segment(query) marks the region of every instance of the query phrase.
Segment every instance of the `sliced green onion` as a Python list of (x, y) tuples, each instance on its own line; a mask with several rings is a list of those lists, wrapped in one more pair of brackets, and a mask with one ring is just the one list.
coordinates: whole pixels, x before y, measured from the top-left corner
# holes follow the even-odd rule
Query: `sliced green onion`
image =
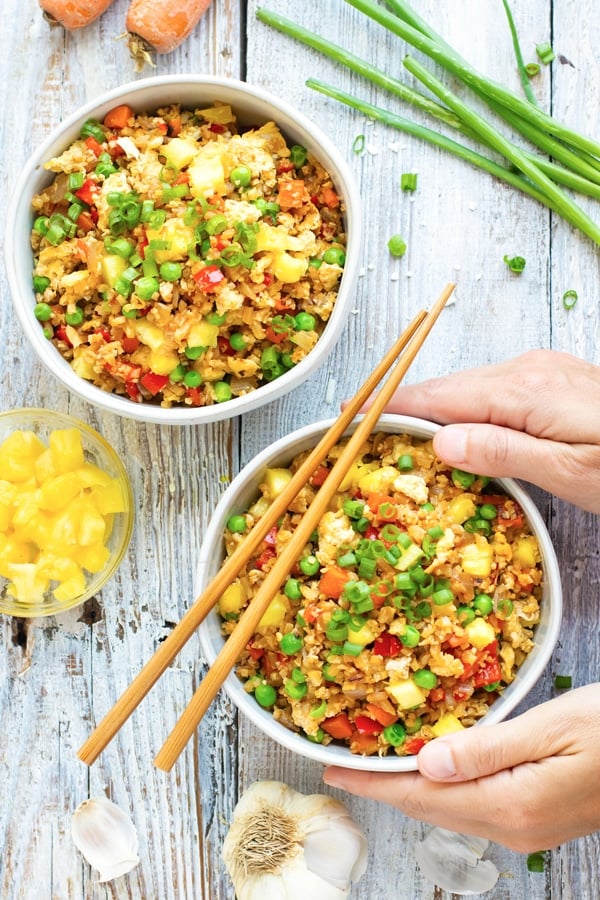
[(416, 190), (418, 177), (416, 173), (401, 173), (400, 186), (403, 191), (409, 192), (413, 192)]
[(561, 690), (570, 689), (572, 686), (572, 676), (568, 675), (556, 675), (554, 681), (554, 685), (556, 689)]
[(543, 873), (545, 866), (545, 854), (542, 850), (541, 852), (532, 853), (527, 856), (527, 868), (529, 872), (536, 873)]
[(578, 298), (578, 293), (573, 289), (569, 289), (563, 294), (562, 301), (563, 306), (565, 310), (570, 310), (574, 307), (577, 302)]
[(300, 168), (306, 163), (308, 155), (306, 148), (299, 144), (295, 144), (290, 149), (290, 161), (294, 164), (295, 168)]
[(526, 266), (526, 261), (524, 257), (520, 256), (509, 257), (508, 255), (503, 256), (503, 260), (511, 271), (517, 274), (522, 273)]
[(343, 644), (341, 653), (344, 655), (348, 655), (356, 657), (362, 652), (364, 648), (362, 644), (357, 644), (347, 640)]
[(536, 45), (536, 53), (542, 64), (547, 65), (552, 62), (555, 58), (555, 54), (553, 49), (551, 45), (547, 42), (542, 42)]
[(355, 137), (352, 147), (353, 152), (356, 154), (360, 154), (364, 151), (366, 142), (364, 134), (360, 134)]

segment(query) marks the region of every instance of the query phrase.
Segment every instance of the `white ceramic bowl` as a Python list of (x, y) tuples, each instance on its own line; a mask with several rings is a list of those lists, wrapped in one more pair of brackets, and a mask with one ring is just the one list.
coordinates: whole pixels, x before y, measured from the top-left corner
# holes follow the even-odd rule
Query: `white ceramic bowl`
[[(258, 88), (234, 80), (194, 75), (173, 75), (144, 79), (118, 87), (89, 102), (61, 123), (31, 157), (19, 177), (7, 212), (5, 251), (7, 274), (15, 310), (25, 333), (40, 360), (68, 389), (96, 406), (125, 417), (153, 423), (175, 425), (206, 423), (239, 415), (280, 397), (307, 379), (326, 360), (342, 330), (354, 301), (354, 289), (358, 275), (361, 246), (361, 221), (360, 196), (351, 170), (331, 140), (300, 112), (286, 102)], [(176, 101), (186, 108), (209, 107), (215, 100), (231, 104), (241, 125), (259, 125), (271, 119), (279, 126), (289, 142), (303, 145), (320, 161), (329, 173), (344, 204), (347, 241), (345, 265), (332, 315), (316, 345), (299, 364), (275, 380), (241, 397), (204, 407), (166, 409), (146, 403), (138, 403), (107, 392), (78, 376), (45, 335), (33, 312), (35, 297), (32, 286), (33, 261), (30, 238), (33, 219), (31, 199), (48, 185), (54, 176), (43, 168), (44, 163), (67, 148), (78, 135), (83, 122), (90, 118), (102, 120), (108, 111), (119, 104), (128, 104), (137, 112), (150, 112)]]
[[(544, 586), (540, 622), (535, 631), (535, 646), (518, 671), (515, 679), (502, 693), (476, 727), (500, 722), (524, 699), (542, 674), (551, 656), (559, 634), (562, 612), (562, 595), (559, 569), (551, 541), (541, 515), (529, 496), (514, 480), (502, 478), (495, 481), (520, 504), (539, 543), (544, 573)], [(224, 557), (224, 533), (227, 520), (233, 513), (245, 511), (259, 495), (258, 486), (267, 467), (287, 466), (294, 456), (313, 447), (332, 424), (332, 420), (308, 425), (271, 444), (259, 454), (236, 476), (216, 507), (203, 541), (197, 575), (197, 594), (201, 591), (216, 574)], [(238, 708), (266, 734), (290, 750), (325, 764), (381, 772), (416, 770), (416, 756), (366, 757), (352, 754), (349, 749), (332, 744), (325, 746), (312, 742), (281, 725), (244, 690), (241, 682), (232, 672), (225, 682), (225, 689)], [(380, 419), (376, 430), (388, 433), (408, 433), (419, 439), (430, 439), (440, 426), (421, 419), (404, 416), (384, 415)], [(220, 628), (221, 619), (215, 610), (205, 621), (200, 630), (201, 647), (210, 665), (224, 644)], [(346, 433), (350, 435), (356, 426), (356, 420)]]

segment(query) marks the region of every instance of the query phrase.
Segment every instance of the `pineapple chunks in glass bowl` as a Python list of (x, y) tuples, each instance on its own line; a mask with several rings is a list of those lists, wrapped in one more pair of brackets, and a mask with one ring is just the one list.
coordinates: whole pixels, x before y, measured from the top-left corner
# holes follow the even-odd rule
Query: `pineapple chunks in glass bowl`
[(68, 415), (44, 409), (19, 409), (0, 413), (0, 613), (24, 617), (55, 614), (82, 603), (100, 590), (117, 569), (130, 541), (133, 525), (133, 496), (127, 472), (114, 450), (101, 435), (84, 423)]

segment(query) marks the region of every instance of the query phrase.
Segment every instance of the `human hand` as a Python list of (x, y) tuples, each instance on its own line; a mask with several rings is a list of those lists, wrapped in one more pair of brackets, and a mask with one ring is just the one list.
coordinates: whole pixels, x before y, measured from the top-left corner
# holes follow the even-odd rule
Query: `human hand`
[(326, 784), (366, 797), (391, 804), (410, 817), (462, 833), (481, 836), (519, 852), (533, 852), (550, 848), (600, 829), (600, 752), (597, 745), (600, 732), (600, 683), (575, 690), (536, 707), (509, 721), (496, 725), (475, 727), (435, 739), (423, 747), (418, 756), (419, 773), (385, 774), (330, 767), (324, 771)]
[(460, 372), (414, 385), (400, 386), (388, 407), (388, 411), (426, 418), (446, 425), (434, 437), (434, 448), (438, 456), (448, 464), (465, 470), (496, 477), (509, 476), (526, 480), (586, 510), (600, 513), (600, 368), (570, 355), (554, 351), (536, 350), (499, 364)]

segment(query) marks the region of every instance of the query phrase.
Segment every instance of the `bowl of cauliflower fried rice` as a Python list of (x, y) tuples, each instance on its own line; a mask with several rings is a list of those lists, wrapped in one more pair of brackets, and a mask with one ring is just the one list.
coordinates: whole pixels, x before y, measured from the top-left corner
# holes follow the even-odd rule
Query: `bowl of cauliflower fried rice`
[(178, 425), (210, 422), (241, 414), (279, 397), (305, 380), (326, 358), (342, 331), (351, 306), (358, 271), (361, 236), (360, 197), (343, 155), (313, 123), (286, 102), (245, 83), (225, 79), (188, 75), (147, 78), (110, 91), (79, 109), (57, 127), (31, 158), (19, 177), (7, 216), (5, 255), (10, 288), (17, 316), (39, 359), (67, 388), (99, 407), (139, 421)]
[[(414, 771), (418, 754), (425, 743), (451, 732), (501, 721), (526, 697), (548, 664), (559, 633), (562, 603), (560, 576), (550, 537), (535, 503), (517, 482), (451, 469), (436, 457), (431, 444), (438, 425), (410, 417), (384, 414), (339, 487), (325, 515), (267, 609), (224, 687), (234, 703), (259, 729), (290, 750), (323, 763), (375, 771)], [(224, 559), (237, 548), (332, 422), (320, 422), (302, 428), (268, 446), (239, 473), (217, 505), (203, 542), (197, 574), (198, 594), (211, 581)], [(199, 631), (203, 655), (211, 665), (341, 453), (339, 444), (334, 447), (223, 595)], [(340, 442), (346, 440), (356, 426), (356, 419)]]

